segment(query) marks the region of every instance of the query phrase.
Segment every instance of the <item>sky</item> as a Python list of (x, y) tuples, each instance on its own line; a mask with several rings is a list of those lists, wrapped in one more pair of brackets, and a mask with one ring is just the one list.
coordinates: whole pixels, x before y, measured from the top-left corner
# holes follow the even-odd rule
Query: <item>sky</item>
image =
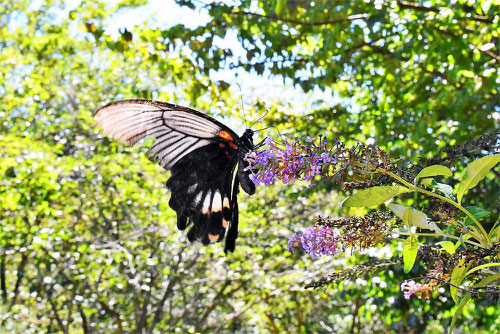
[[(211, 80), (223, 80), (230, 83), (232, 91), (236, 94), (240, 95), (245, 105), (245, 109), (251, 108), (253, 99), (258, 96), (261, 101), (269, 102), (279, 97), (283, 102), (291, 102), (294, 112), (307, 112), (311, 107), (311, 101), (321, 99), (332, 105), (339, 103), (339, 97), (330, 90), (323, 92), (316, 88), (312, 94), (305, 94), (300, 88), (294, 87), (291, 82), (285, 82), (279, 77), (270, 77), (268, 72), (261, 75), (246, 72), (242, 69), (228, 69), (211, 73)], [(202, 9), (192, 10), (186, 7), (180, 7), (172, 0), (150, 0), (148, 4), (139, 8), (120, 10), (108, 20), (106, 32), (112, 36), (118, 38), (120, 30), (127, 28), (130, 32), (134, 26), (142, 25), (145, 20), (150, 28), (167, 28), (179, 24), (183, 24), (188, 28), (193, 28), (206, 23), (211, 19), (207, 11)], [(236, 31), (228, 31), (224, 39), (218, 39), (213, 42), (219, 46), (231, 49), (235, 58), (244, 56), (244, 50), (238, 41)], [(258, 8), (250, 9), (256, 12)], [(241, 93), (239, 88), (236, 83), (241, 86)], [(77, 4), (77, 0), (72, 0)]]
[[(216, 81), (223, 80), (229, 83), (231, 91), (237, 96), (241, 97), (244, 110), (251, 110), (257, 98), (270, 106), (277, 99), (283, 103), (283, 108), (287, 108), (290, 102), (293, 113), (300, 113), (307, 114), (312, 107), (312, 103), (322, 101), (327, 104), (333, 106), (341, 102), (353, 112), (359, 112), (359, 107), (351, 101), (341, 100), (339, 96), (329, 88), (323, 91), (316, 87), (311, 93), (305, 94), (300, 87), (294, 87), (290, 78), (284, 82), (282, 78), (277, 76), (271, 76), (269, 72), (259, 75), (255, 73), (249, 73), (240, 68), (236, 69), (226, 69), (218, 71), (211, 71), (210, 76), (211, 80)], [(191, 29), (206, 23), (211, 19), (206, 9), (199, 9), (193, 10), (177, 5), (174, 0), (150, 0), (147, 4), (136, 8), (127, 8), (119, 10), (108, 19), (106, 23), (105, 33), (117, 39), (123, 30), (133, 31), (134, 27), (146, 25), (152, 28), (167, 28), (180, 23)], [(237, 38), (237, 31), (229, 30), (224, 38), (215, 38), (213, 43), (222, 48), (230, 48), (235, 58), (243, 57), (245, 52)], [(76, 8), (83, 0), (66, 0), (64, 8), (52, 7), (56, 15), (62, 18), (66, 18), (70, 11)], [(31, 0), (30, 7), (34, 9), (40, 6), (42, 0)], [(21, 17), (14, 21), (12, 28), (23, 25), (23, 18)], [(260, 12), (256, 2), (255, 8), (249, 8), (253, 12)], [(75, 35), (79, 33), (76, 24), (74, 30)], [(119, 0), (110, 0), (110, 4), (117, 3)], [(167, 101), (177, 103), (181, 101)], [(225, 1), (232, 4), (230, 0)]]

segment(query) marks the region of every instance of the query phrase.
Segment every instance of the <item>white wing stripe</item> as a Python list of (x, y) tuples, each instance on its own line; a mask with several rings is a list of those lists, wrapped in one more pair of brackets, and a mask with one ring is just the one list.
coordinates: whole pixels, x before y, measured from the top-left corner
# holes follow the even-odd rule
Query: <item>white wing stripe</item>
[(156, 155), (164, 151), (168, 151), (167, 148), (179, 141), (185, 136), (176, 133), (172, 133), (172, 135), (171, 136), (167, 136), (165, 139), (161, 140), (157, 140), (154, 144), (149, 150), (148, 152), (151, 152), (150, 151)]
[(112, 103), (97, 110), (94, 116), (102, 131), (112, 138), (122, 140), (131, 146), (145, 137), (152, 137), (157, 139), (147, 152), (149, 158), (153, 157), (164, 167), (169, 169), (182, 158), (195, 150), (212, 143), (219, 132), (224, 130), (231, 131), (216, 122), (190, 109), (164, 103), (151, 101), (131, 100)]
[(163, 167), (168, 169), (170, 168), (178, 162), (176, 161), (178, 161), (185, 156), (190, 153), (197, 149), (209, 144), (210, 142), (207, 140), (199, 140), (199, 142), (191, 146), (184, 151), (182, 155), (179, 155), (172, 160), (171, 160), (169, 165), (162, 165)]
[[(183, 151), (185, 151), (196, 142), (197, 139), (193, 138), (187, 138), (184, 140), (180, 141), (180, 143), (174, 147), (172, 147), (168, 150), (166, 150), (166, 154), (162, 154), (161, 160), (162, 164), (169, 165), (171, 165), (171, 161), (177, 157), (178, 155), (185, 156), (185, 152), (182, 152)], [(168, 157), (168, 160), (164, 162), (164, 158)], [(182, 155), (181, 152), (183, 153)]]

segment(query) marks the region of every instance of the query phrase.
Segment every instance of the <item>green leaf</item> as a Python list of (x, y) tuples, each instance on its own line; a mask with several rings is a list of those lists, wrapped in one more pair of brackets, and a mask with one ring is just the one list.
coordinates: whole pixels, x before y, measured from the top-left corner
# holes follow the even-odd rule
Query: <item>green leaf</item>
[[(491, 214), (492, 213), (480, 207), (474, 206), (470, 206), (465, 208), (469, 211), (475, 218), (479, 220), (482, 218), (487, 216)], [(470, 225), (474, 224), (474, 223), (471, 218), (467, 217), (466, 221), (465, 219), (465, 223), (466, 225)]]
[(465, 261), (465, 258), (462, 258), (454, 269), (451, 275), (450, 279), (450, 283), (454, 284), (455, 286), (450, 285), (450, 293), (454, 301), (457, 303), (457, 297), (458, 289), (456, 286), (460, 286), (460, 285), (465, 277), (465, 275), (467, 271), (471, 265), (471, 261), (466, 265), (464, 265)]
[(500, 263), (488, 263), (481, 265), (474, 268), (468, 271), (465, 275), (465, 277), (472, 273), (481, 269), (488, 268), (486, 267), (500, 266)]
[(404, 223), (405, 223), (408, 228), (408, 230), (410, 230), (412, 225), (412, 216), (413, 211), (411, 207), (410, 209), (409, 206), (403, 213), (403, 217), (402, 219)]
[(470, 301), (471, 297), (470, 294), (467, 294), (460, 302), (453, 316), (452, 320), (450, 324), (449, 332), (447, 333), (451, 334), (453, 333), (453, 329), (457, 319), (458, 319), (458, 317), (462, 312), (462, 311), (466, 304)]
[(403, 241), (403, 256), (404, 268), (404, 272), (407, 273), (413, 268), (417, 256), (418, 250), (418, 239), (416, 235), (410, 235), (407, 239)]
[(421, 178), (423, 178), (435, 176), (452, 176), (452, 172), (451, 171), (448, 167), (441, 165), (434, 165), (425, 168), (421, 170), (415, 179), (415, 183)]
[(450, 185), (442, 183), (438, 183), (434, 180), (433, 179), (430, 185), (431, 188), (440, 192), (446, 197), (449, 199), (454, 200), (453, 192), (453, 188)]
[[(471, 298), (471, 297), (470, 293), (467, 293), (458, 306), (453, 316), (451, 323), (450, 322), (449, 334), (452, 334), (454, 326), (459, 315), (461, 314), (464, 307), (468, 302)], [(478, 283), (473, 286), (475, 287), (483, 287), (488, 284), (495, 281), (500, 280), (500, 273), (498, 274), (494, 274), (483, 279)]]
[(431, 178), (425, 178), (427, 179), (423, 179), (420, 183), (423, 185), (428, 187), (432, 185), (433, 181), (435, 184), (435, 180)]
[(375, 206), (381, 204), (397, 195), (404, 193), (411, 192), (411, 190), (407, 188), (399, 186), (377, 186), (358, 192), (352, 196), (346, 199), (343, 203), (343, 207), (368, 207)]
[[(411, 220), (411, 225), (424, 229), (432, 230), (438, 233), (443, 233), (441, 229), (437, 226), (435, 222), (429, 221), (427, 216), (422, 212), (416, 209), (412, 209)], [(409, 207), (402, 205), (391, 203), (390, 202), (387, 206), (395, 215), (404, 221), (404, 213)]]
[(480, 180), (482, 180), (488, 173), (500, 160), (500, 155), (493, 155), (491, 156), (487, 156), (474, 161), (467, 168), (466, 172), (466, 176), (460, 183), (458, 187), (457, 194), (458, 203), (460, 203), (464, 194), (470, 189), (476, 186)]
[(450, 241), (444, 241), (439, 243), (439, 245), (446, 251), (450, 254), (452, 255), (455, 254), (456, 247), (454, 243)]

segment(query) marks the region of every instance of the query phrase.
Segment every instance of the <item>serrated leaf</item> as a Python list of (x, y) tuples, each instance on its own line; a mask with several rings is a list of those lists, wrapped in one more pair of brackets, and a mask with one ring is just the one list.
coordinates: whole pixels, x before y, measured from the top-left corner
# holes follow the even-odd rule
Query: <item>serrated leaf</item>
[(434, 165), (425, 168), (421, 170), (415, 179), (415, 183), (421, 178), (436, 176), (452, 176), (452, 172), (451, 171), (448, 167), (441, 165)]
[[(413, 208), (412, 211), (411, 225), (424, 229), (432, 230), (438, 233), (443, 233), (441, 229), (433, 222), (428, 221), (428, 217), (422, 212)], [(402, 205), (390, 203), (387, 205), (391, 211), (398, 217), (404, 221), (403, 214), (409, 207)]]
[(407, 239), (403, 241), (403, 256), (404, 268), (404, 272), (407, 273), (413, 268), (417, 256), (418, 250), (418, 239), (416, 235), (410, 235)]
[(455, 252), (456, 248), (454, 243), (450, 241), (444, 241), (439, 243), (439, 245), (446, 251), (450, 254), (452, 255), (456, 253)]
[(450, 286), (450, 293), (454, 301), (457, 303), (457, 298), (458, 288), (456, 287), (455, 286), (460, 286), (464, 278), (466, 273), (471, 265), (471, 261), (466, 265), (464, 265), (465, 261), (465, 258), (462, 258), (454, 269), (451, 275), (450, 280), (450, 284), (451, 282), (454, 286), (451, 285)]
[(457, 190), (457, 195), (458, 203), (460, 203), (464, 194), (470, 189), (476, 186), (480, 180), (482, 180), (488, 173), (500, 160), (500, 155), (493, 155), (491, 156), (487, 156), (474, 161), (468, 166), (466, 172), (466, 176), (460, 183)]
[(343, 203), (343, 207), (369, 207), (378, 205), (383, 203), (397, 195), (404, 193), (410, 192), (411, 190), (407, 188), (399, 186), (378, 186), (374, 187), (360, 191), (346, 199)]

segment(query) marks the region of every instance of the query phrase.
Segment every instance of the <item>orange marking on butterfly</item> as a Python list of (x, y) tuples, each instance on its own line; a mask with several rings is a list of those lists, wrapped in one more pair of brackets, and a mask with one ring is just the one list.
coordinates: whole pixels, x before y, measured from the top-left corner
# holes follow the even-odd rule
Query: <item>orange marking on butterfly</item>
[(237, 146), (233, 143), (229, 143), (229, 146), (234, 149), (237, 149)]
[(219, 236), (220, 235), (216, 235), (209, 233), (208, 236), (211, 242), (216, 242), (218, 240)]
[(228, 197), (225, 197), (223, 201), (223, 206), (224, 208), (228, 208), (228, 209), (230, 208), (229, 201)]
[(230, 223), (230, 222), (226, 220), (223, 218), (222, 220), (222, 224), (224, 228), (227, 228)]
[(222, 131), (218, 133), (218, 136), (222, 138), (230, 141), (234, 140), (232, 136), (227, 132), (226, 131)]
[(220, 144), (219, 142), (219, 146), (222, 148), (225, 148), (225, 144), (221, 142)]

